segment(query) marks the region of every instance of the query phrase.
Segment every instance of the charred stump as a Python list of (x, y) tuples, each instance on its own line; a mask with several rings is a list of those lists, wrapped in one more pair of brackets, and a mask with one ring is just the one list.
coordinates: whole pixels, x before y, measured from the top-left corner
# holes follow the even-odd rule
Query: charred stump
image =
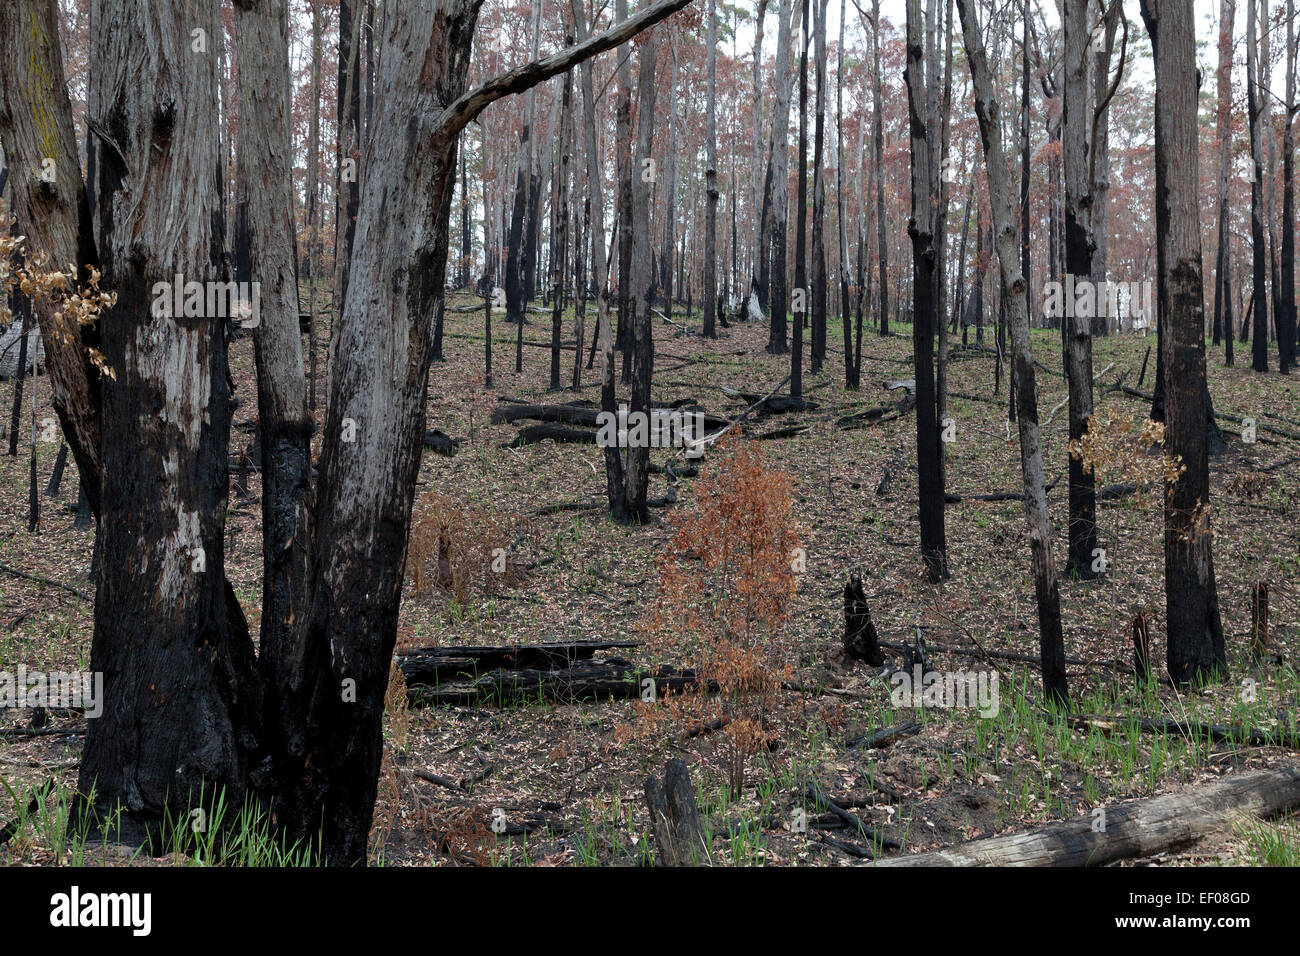
[(879, 636), (874, 625), (859, 576), (855, 574), (851, 576), (844, 589), (844, 605), (845, 627), (843, 642), (844, 653), (850, 658), (865, 661), (874, 666), (881, 666), (885, 663), (883, 653), (879, 646)]
[(693, 866), (710, 864), (709, 847), (696, 802), (687, 767), (680, 758), (672, 758), (667, 764), (662, 782), (654, 776), (647, 777), (645, 788), (647, 806), (651, 817), (652, 829), (658, 850), (658, 861), (660, 866)]

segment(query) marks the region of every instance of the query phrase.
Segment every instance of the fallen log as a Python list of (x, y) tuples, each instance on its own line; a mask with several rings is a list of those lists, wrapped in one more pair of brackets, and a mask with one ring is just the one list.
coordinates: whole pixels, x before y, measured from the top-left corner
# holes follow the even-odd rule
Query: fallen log
[(722, 385), (721, 390), (725, 396), (750, 404), (755, 415), (761, 417), (815, 410), (820, 407), (819, 403), (805, 398), (779, 395), (762, 396), (757, 393), (742, 392)]
[(876, 425), (895, 420), (915, 408), (915, 398), (909, 393), (904, 399), (897, 403), (887, 404), (862, 412), (836, 419), (836, 426), (843, 430), (848, 430)]
[(1090, 715), (1067, 715), (1064, 719), (1072, 729), (1081, 730), (1095, 729), (1107, 734), (1123, 734), (1134, 728), (1141, 732), (1179, 736), (1193, 740), (1223, 743), (1245, 744), (1257, 747), (1275, 746), (1290, 749), (1300, 749), (1300, 736), (1288, 733), (1276, 734), (1237, 725), (1223, 725), (1167, 719), (1109, 717)]
[[(499, 406), (493, 410), (490, 421), (494, 424), (510, 423), (520, 419), (531, 419), (539, 421), (593, 427), (598, 427), (599, 408), (589, 403), (553, 405), (519, 404), (512, 403)], [(704, 425), (706, 429), (722, 428), (731, 425), (730, 419), (704, 413)], [(671, 406), (654, 406), (651, 411), (677, 412), (683, 415), (694, 414), (694, 409)]]
[[(879, 861), (878, 866), (1094, 866), (1188, 846), (1245, 813), (1264, 818), (1300, 805), (1300, 769), (1285, 768), (1231, 776), (1178, 793), (1103, 808), (1104, 818), (1091, 813), (1072, 820), (1049, 824), (1029, 831), (972, 841), (952, 848)], [(1105, 826), (1097, 828), (1099, 818)]]
[(576, 641), (523, 645), (426, 647), (405, 649), (394, 658), (405, 679), (408, 687), (435, 684), (453, 677), (477, 677), (482, 673), (493, 670), (548, 669), (567, 667), (576, 662), (591, 660), (598, 651), (639, 647), (638, 641)]
[(453, 457), (458, 452), (461, 439), (454, 439), (437, 429), (427, 430), (423, 440), (424, 448), (430, 450), (447, 457)]
[(862, 735), (846, 742), (846, 748), (852, 749), (858, 746), (864, 746), (867, 750), (880, 748), (890, 745), (900, 739), (918, 733), (921, 729), (921, 723), (914, 721), (910, 721), (901, 724), (897, 724), (868, 735)]
[(433, 705), (464, 706), (490, 703), (499, 706), (545, 701), (565, 703), (637, 698), (652, 690), (656, 697), (669, 693), (679, 693), (698, 685), (694, 671), (664, 666), (654, 671), (636, 667), (626, 661), (611, 660), (600, 662), (581, 662), (565, 670), (519, 669), (493, 671), (473, 680), (454, 681), (433, 686), (419, 686), (408, 689), (408, 701), (412, 706)]
[(779, 428), (756, 435), (754, 440), (762, 440), (788, 438), (802, 434), (811, 430), (812, 425), (798, 425)]
[(523, 427), (513, 441), (501, 444), (502, 448), (518, 448), (548, 440), (560, 443), (596, 444), (597, 432), (586, 429), (576, 429), (557, 424), (540, 424)]

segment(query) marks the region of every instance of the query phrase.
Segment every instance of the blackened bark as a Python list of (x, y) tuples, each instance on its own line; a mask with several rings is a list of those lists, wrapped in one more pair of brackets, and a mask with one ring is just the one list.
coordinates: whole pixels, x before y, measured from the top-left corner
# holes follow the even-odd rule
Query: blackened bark
[[(90, 669), (105, 673), (104, 714), (90, 723), (79, 778), (80, 792), (93, 795), (99, 826), (119, 801), (125, 809), (120, 839), (156, 835), (168, 811), (174, 820), (224, 786), (227, 805), (240, 806), (259, 741), (259, 697), (248, 630), (224, 578), (223, 542), (231, 400), (225, 350), (225, 323), (217, 317), (173, 315), (155, 305), (157, 295), (181, 273), (187, 283), (221, 279), (221, 212), (210, 174), (218, 160), (216, 57), (195, 57), (190, 51), (193, 10), (179, 0), (146, 9), (125, 0), (105, 0), (93, 42), (92, 73), (98, 78), (88, 115), (96, 134), (98, 231), (105, 284), (119, 296), (100, 321), (104, 353), (117, 378), (103, 384), (100, 568)], [(211, 38), (221, 29), (213, 6), (201, 24)]]
[(1180, 457), (1186, 470), (1166, 487), (1165, 522), (1165, 582), (1168, 638), (1167, 663), (1170, 676), (1177, 685), (1227, 676), (1227, 664), (1213, 562), (1206, 429), (1207, 406), (1203, 296), (1199, 219), (1195, 37), (1191, 0), (1143, 0), (1142, 9), (1155, 54), (1156, 214), (1159, 282), (1158, 309), (1165, 322), (1162, 344), (1166, 368), (1178, 370), (1166, 382), (1166, 450)]
[[(645, 176), (638, 175), (634, 178), (631, 229), (634, 248), (630, 289), (632, 295), (634, 359), (632, 374), (630, 414), (649, 413), (654, 350), (651, 313), (653, 284), (649, 222), (650, 184)], [(651, 156), (655, 118), (655, 75), (658, 38), (655, 31), (650, 31), (641, 49), (638, 85), (638, 116), (635, 161), (639, 168)], [(649, 469), (649, 449), (646, 442), (627, 448), (627, 472), (624, 492), (625, 518), (638, 523), (648, 522), (647, 492)]]
[(929, 179), (931, 139), (924, 118), (926, 98), (923, 75), (923, 25), (919, 0), (907, 0), (907, 81), (911, 151), (912, 205), (908, 228), (913, 250), (913, 340), (917, 395), (917, 450), (921, 552), (929, 579), (934, 583), (948, 577), (944, 521), (944, 512), (939, 425), (936, 419), (934, 368), (934, 329), (937, 279), (933, 246)]

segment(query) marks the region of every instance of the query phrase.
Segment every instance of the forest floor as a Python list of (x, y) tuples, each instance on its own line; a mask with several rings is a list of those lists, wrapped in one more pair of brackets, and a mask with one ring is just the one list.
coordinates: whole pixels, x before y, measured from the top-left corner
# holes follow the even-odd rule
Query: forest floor
[[(730, 786), (726, 733), (638, 733), (639, 701), (411, 707), (395, 693), (374, 835), (376, 860), (392, 866), (458, 863), (637, 865), (655, 857), (643, 787), (675, 755), (689, 765), (717, 864), (861, 864), (855, 839), (802, 797), (807, 780), (901, 843), (907, 854), (1086, 814), (1096, 807), (1181, 789), (1246, 768), (1296, 764), (1295, 752), (1125, 731), (1109, 736), (1045, 719), (1036, 664), (998, 660), (1002, 702), (991, 720), (966, 710), (896, 708), (877, 668), (843, 658), (843, 589), (850, 572), (860, 573), (881, 640), (906, 643), (923, 626), (930, 644), (965, 648), (966, 657), (933, 649), (933, 667), (990, 670), (979, 649), (1038, 656), (1038, 630), (1022, 504), (964, 499), (945, 508), (951, 578), (933, 587), (920, 574), (913, 412), (875, 427), (841, 431), (834, 419), (893, 400), (882, 384), (912, 377), (910, 326), (886, 338), (864, 330), (862, 391), (845, 391), (841, 334), (832, 320), (826, 367), (803, 380), (816, 409), (751, 424), (753, 434), (788, 424), (812, 426), (796, 436), (761, 442), (770, 460), (795, 479), (794, 511), (808, 557), (780, 649), (798, 675), (773, 715), (776, 747), (749, 760), (739, 793)], [(399, 636), (400, 647), (639, 639), (659, 581), (656, 559), (673, 533), (664, 516), (690, 502), (694, 480), (651, 475), (650, 497), (677, 496), (645, 526), (621, 527), (608, 520), (602, 452), (593, 445), (550, 443), (506, 449), (518, 426), (488, 423), (500, 396), (544, 402), (599, 401), (599, 369), (584, 372), (580, 392), (548, 393), (549, 351), (525, 346), (522, 374), (514, 372), (514, 330), (494, 311), (493, 386), (484, 387), (482, 312), (446, 312), (445, 362), (433, 364), (428, 390), (428, 425), (462, 441), (454, 458), (425, 452), (415, 506), (417, 520), (435, 510), (468, 528), (524, 530), (525, 546), (512, 560), (536, 565), (506, 585), (456, 596), (437, 587), (437, 568), (407, 583)], [(1244, 724), (1268, 731), (1300, 725), (1300, 377), (1252, 374), (1242, 345), (1233, 369), (1211, 350), (1210, 385), (1216, 412), (1252, 418), (1293, 437), (1260, 430), (1253, 444), (1225, 421), (1226, 453), (1211, 460), (1215, 565), (1232, 680), (1203, 690), (1139, 689), (1122, 667), (1131, 661), (1134, 614), (1148, 615), (1156, 671), (1163, 673), (1165, 637), (1160, 491), (1104, 502), (1097, 513), (1108, 569), (1099, 580), (1062, 582), (1066, 654), (1086, 663), (1069, 667), (1072, 712)], [(656, 317), (655, 400), (693, 399), (713, 414), (736, 415), (749, 403), (725, 396), (722, 387), (766, 395), (789, 373), (789, 356), (766, 354), (767, 327), (734, 323), (713, 342), (693, 333), (699, 318), (675, 314), (673, 326)], [(961, 496), (1021, 490), (1017, 438), (1006, 422), (1007, 381), (994, 393), (994, 352), (955, 349), (948, 379), (952, 397), (953, 441), (945, 444), (947, 492)], [(0, 564), (86, 592), (94, 532), (73, 529), (77, 482), (71, 462), (57, 500), (43, 497), (39, 533), (27, 533), (30, 410), (26, 408), (18, 458), (0, 455)], [(86, 597), (0, 572), (0, 669), (88, 669), (94, 613)], [(1300, 817), (1265, 823), (1242, 821), (1192, 849), (1141, 861), (1173, 864), (1298, 862)], [(1155, 338), (1124, 333), (1095, 340), (1098, 409), (1119, 418), (1144, 419), (1147, 405), (1109, 385), (1137, 386), (1146, 351), (1152, 350), (1141, 388), (1150, 392), (1155, 374)], [(74, 788), (81, 736), (0, 737), (0, 776), (17, 796), (50, 778)], [(256, 634), (261, 576), (258, 478), (251, 474), (246, 497), (231, 494), (225, 566)], [(1043, 430), (1058, 567), (1064, 566), (1068, 410), (1061, 406)], [(249, 446), (256, 409), (251, 342), (245, 337), (231, 349), (238, 397), (231, 457)], [(1065, 398), (1059, 332), (1035, 330), (1041, 420)], [(1270, 647), (1282, 660), (1253, 667), (1248, 658), (1252, 586), (1270, 584)], [(58, 841), (32, 829), (0, 850), (0, 863), (61, 860)], [(849, 739), (915, 719), (921, 729), (883, 748), (845, 747)], [(525, 340), (549, 344), (550, 317), (531, 312)], [(37, 446), (42, 493), (59, 446)], [(45, 377), (35, 387), (37, 421), (53, 416)], [(533, 833), (498, 837), (488, 827), (494, 816)], [(467, 784), (455, 791), (415, 777), (417, 769)], [(31, 714), (0, 711), (0, 728), (26, 727)], [(0, 794), (0, 823), (12, 816), (10, 798)], [(14, 383), (0, 387), (7, 422)], [(641, 648), (618, 654), (656, 665)], [(1119, 472), (1099, 475), (1099, 485), (1128, 480)], [(563, 353), (563, 381), (572, 375), (572, 351)], [(559, 503), (592, 509), (543, 513)]]

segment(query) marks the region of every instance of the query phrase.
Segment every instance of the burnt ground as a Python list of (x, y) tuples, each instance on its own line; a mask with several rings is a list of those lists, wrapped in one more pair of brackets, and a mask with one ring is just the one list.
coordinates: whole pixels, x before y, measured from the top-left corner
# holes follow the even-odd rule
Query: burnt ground
[[(865, 331), (862, 392), (845, 392), (839, 330), (832, 320), (827, 367), (804, 382), (818, 409), (752, 423), (751, 435), (787, 425), (812, 425), (800, 435), (761, 442), (773, 463), (791, 472), (807, 564), (780, 647), (803, 689), (782, 693), (776, 748), (750, 760), (742, 793), (730, 794), (722, 733), (637, 735), (638, 705), (631, 701), (407, 709), (396, 694), (374, 837), (376, 859), (393, 866), (462, 863), (637, 864), (653, 858), (643, 783), (673, 755), (688, 763), (719, 863), (840, 865), (857, 862), (854, 839), (809, 805), (806, 834), (794, 822), (808, 778), (914, 852), (1087, 813), (1096, 806), (1180, 789), (1243, 769), (1296, 763), (1295, 752), (1129, 732), (1107, 737), (1043, 721), (1036, 666), (1002, 659), (1000, 714), (984, 721), (968, 711), (895, 709), (876, 668), (841, 657), (842, 588), (849, 573), (859, 571), (882, 640), (903, 643), (922, 625), (931, 644), (966, 648), (970, 655), (933, 653), (939, 669), (990, 669), (979, 648), (1037, 656), (1037, 624), (1021, 503), (965, 499), (945, 509), (951, 578), (936, 588), (920, 576), (913, 414), (868, 429), (839, 430), (834, 419), (890, 401), (881, 384), (912, 377), (910, 326), (887, 338)], [(448, 312), (444, 362), (433, 365), (427, 424), (463, 441), (454, 458), (426, 452), (417, 490), (417, 517), (434, 491), (471, 514), (529, 530), (518, 563), (535, 565), (507, 587), (458, 600), (432, 583), (418, 591), (409, 577), (398, 643), (405, 646), (637, 639), (657, 582), (655, 559), (670, 537), (664, 513), (690, 502), (693, 480), (651, 475), (650, 497), (677, 497), (645, 527), (616, 527), (602, 509), (604, 467), (596, 446), (550, 443), (507, 449), (518, 427), (488, 423), (499, 396), (542, 401), (599, 400), (597, 368), (578, 393), (548, 394), (549, 351), (525, 346), (523, 374), (514, 373), (514, 330), (494, 314), (494, 387), (484, 388), (481, 313)], [(1164, 665), (1163, 562), (1159, 491), (1102, 504), (1098, 524), (1110, 568), (1100, 580), (1063, 582), (1062, 607), (1068, 656), (1074, 712), (1234, 722), (1271, 730), (1300, 722), (1300, 595), (1300, 378), (1223, 367), (1220, 349), (1209, 360), (1214, 407), (1293, 435), (1260, 431), (1254, 444), (1225, 429), (1227, 452), (1211, 461), (1215, 562), (1232, 672), (1231, 682), (1179, 695), (1166, 686), (1139, 692), (1130, 676), (1104, 662), (1132, 661), (1131, 622), (1138, 611), (1149, 615), (1155, 667)], [(735, 415), (748, 404), (720, 390), (768, 393), (789, 371), (789, 357), (766, 354), (767, 328), (734, 324), (712, 342), (681, 330), (699, 323), (677, 313), (674, 326), (656, 318), (655, 400), (693, 399), (713, 413)], [(0, 564), (85, 591), (94, 533), (72, 529), (77, 480), (71, 463), (58, 499), (43, 498), (39, 533), (27, 533), (28, 440), (16, 459), (0, 455)], [(91, 603), (72, 593), (0, 572), (0, 668), (85, 669), (93, 624)], [(1005, 424), (1006, 378), (993, 402), (954, 397), (955, 440), (946, 446), (946, 489), (956, 496), (1020, 490), (1018, 443)], [(1231, 826), (1219, 837), (1153, 861), (1180, 864), (1295, 861), (1300, 835), (1293, 820)], [(75, 787), (80, 737), (0, 737), (0, 775), (17, 795), (50, 778)], [(1155, 337), (1124, 335), (1096, 340), (1098, 408), (1141, 420), (1147, 405), (1108, 386), (1137, 384), (1145, 352), (1153, 348), (1142, 389), (1153, 387)], [(256, 633), (260, 583), (259, 479), (252, 474), (247, 500), (232, 495), (227, 542), (228, 572)], [(1065, 563), (1067, 409), (1059, 408), (1043, 433), (1058, 564)], [(1035, 330), (1041, 419), (1066, 397), (1058, 332)], [(996, 358), (990, 351), (955, 351), (950, 392), (992, 399)], [(235, 343), (231, 360), (240, 398), (231, 455), (249, 445), (255, 412), (251, 342)], [(1281, 659), (1255, 668), (1247, 660), (1251, 587), (1270, 583), (1271, 646)], [(29, 827), (0, 854), (0, 860), (41, 863), (61, 859), (56, 841)], [(921, 730), (877, 751), (846, 747), (846, 740), (909, 720), (921, 721)], [(497, 809), (528, 836), (497, 836), (486, 826)], [(549, 343), (549, 318), (531, 312), (525, 339)], [(39, 444), (39, 473), (43, 492), (58, 444)], [(416, 770), (467, 782), (463, 792), (427, 783)], [(37, 420), (51, 416), (46, 379), (35, 386)], [(26, 727), (30, 712), (3, 711), (0, 728)], [(7, 423), (14, 385), (5, 382), (0, 397)], [(543, 513), (557, 503), (592, 509)], [(652, 664), (643, 650), (623, 655)], [(893, 481), (878, 493), (887, 466)]]

